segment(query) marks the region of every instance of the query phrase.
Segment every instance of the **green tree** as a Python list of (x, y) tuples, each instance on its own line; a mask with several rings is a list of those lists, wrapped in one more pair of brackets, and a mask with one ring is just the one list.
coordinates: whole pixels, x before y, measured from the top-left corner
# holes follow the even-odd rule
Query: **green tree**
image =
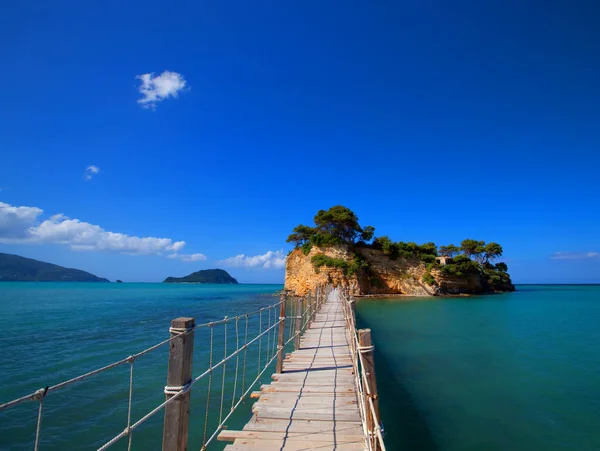
[(508, 270), (507, 264), (503, 262), (500, 262), (496, 264), (495, 267), (496, 270), (502, 272), (507, 272)]
[(430, 255), (437, 256), (437, 247), (434, 242), (429, 242), (419, 246), (418, 249), (419, 254), (426, 254)]
[(483, 254), (485, 263), (488, 263), (502, 256), (503, 252), (502, 246), (494, 242), (490, 242), (485, 245)]
[(292, 242), (297, 247), (302, 245), (311, 240), (311, 239), (315, 232), (314, 228), (300, 224), (293, 229), (293, 233), (289, 235), (286, 241), (288, 243)]
[(458, 254), (461, 250), (460, 247), (451, 244), (447, 246), (440, 246), (439, 249), (439, 254), (443, 256), (451, 258)]
[(354, 244), (357, 239), (361, 239), (368, 241), (373, 238), (374, 227), (368, 226), (363, 229), (359, 224), (357, 215), (346, 207), (339, 205), (330, 208), (329, 210), (319, 210), (314, 219), (317, 232), (339, 238), (343, 243), (350, 244)]
[(382, 236), (374, 239), (372, 245), (373, 248), (383, 250), (384, 253), (389, 253), (391, 249), (391, 246), (394, 244), (392, 240), (387, 236)]
[(372, 226), (365, 226), (362, 231), (360, 239), (365, 242), (371, 241), (373, 239), (375, 228)]
[(485, 241), (479, 241), (471, 239), (466, 239), (461, 242), (461, 248), (465, 255), (469, 257), (469, 258), (473, 258), (477, 261), (481, 260), (485, 249)]

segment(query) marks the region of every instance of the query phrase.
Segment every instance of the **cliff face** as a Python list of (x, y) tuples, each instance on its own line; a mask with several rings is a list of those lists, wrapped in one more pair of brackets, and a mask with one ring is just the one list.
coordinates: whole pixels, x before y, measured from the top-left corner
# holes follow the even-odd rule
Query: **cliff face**
[(314, 255), (321, 253), (333, 258), (341, 258), (350, 262), (353, 256), (345, 247), (341, 246), (325, 248), (321, 249), (313, 246), (313, 247), (308, 255), (304, 255), (300, 249), (294, 249), (288, 256), (286, 262), (285, 282), (284, 289), (291, 291), (297, 295), (304, 296), (309, 290), (312, 291), (318, 286), (330, 283), (336, 285), (351, 286), (355, 286), (359, 283), (356, 277), (346, 278), (341, 270), (337, 268), (320, 268), (317, 273), (311, 260)]
[(445, 276), (435, 269), (431, 272), (439, 288), (435, 288), (422, 282), (423, 275), (427, 272), (425, 264), (415, 259), (409, 260), (401, 258), (393, 261), (380, 250), (359, 247), (356, 251), (362, 255), (369, 263), (369, 271), (346, 277), (341, 269), (322, 266), (317, 271), (310, 259), (317, 254), (324, 254), (328, 257), (345, 260), (350, 264), (353, 260), (353, 255), (346, 246), (335, 246), (324, 248), (313, 247), (307, 256), (299, 249), (293, 250), (287, 258), (285, 281), (285, 289), (299, 295), (304, 295), (310, 290), (314, 290), (317, 286), (330, 283), (351, 288), (355, 295), (376, 294), (400, 294), (416, 296), (428, 296), (442, 294), (481, 293), (490, 291), (480, 276), (474, 275), (463, 278), (456, 278)]

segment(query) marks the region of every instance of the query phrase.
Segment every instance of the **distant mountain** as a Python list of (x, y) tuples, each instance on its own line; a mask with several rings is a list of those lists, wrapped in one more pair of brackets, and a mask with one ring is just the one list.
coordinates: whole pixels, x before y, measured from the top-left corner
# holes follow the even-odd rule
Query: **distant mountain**
[(50, 281), (73, 282), (109, 282), (107, 279), (98, 277), (82, 270), (67, 268), (33, 259), (27, 258), (12, 254), (0, 253), (0, 281)]
[(169, 277), (162, 283), (196, 283), (219, 284), (238, 284), (237, 280), (229, 275), (225, 270), (219, 269), (211, 269), (207, 270), (201, 270), (184, 277), (179, 278), (173, 277)]

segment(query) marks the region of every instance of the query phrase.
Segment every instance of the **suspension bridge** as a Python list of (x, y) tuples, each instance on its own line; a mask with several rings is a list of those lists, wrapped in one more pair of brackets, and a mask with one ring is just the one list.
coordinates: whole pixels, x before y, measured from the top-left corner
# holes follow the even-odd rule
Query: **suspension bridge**
[[(127, 402), (127, 421), (123, 430), (105, 441), (97, 450), (105, 450), (119, 443), (120, 448), (135, 449), (134, 432), (160, 412), (164, 415), (162, 440), (162, 451), (183, 451), (188, 449), (188, 439), (191, 430), (201, 438), (200, 450), (212, 449), (219, 442), (229, 442), (225, 451), (243, 451), (300, 450), (313, 449), (385, 451), (379, 412), (372, 341), (369, 329), (356, 330), (355, 301), (346, 289), (327, 286), (318, 288), (304, 297), (282, 295), (278, 302), (258, 310), (197, 325), (194, 318), (178, 318), (173, 320), (169, 329), (169, 338), (146, 349), (105, 366), (52, 386), (47, 387), (0, 405), (0, 416), (17, 405), (29, 402), (38, 402), (35, 436), (31, 438), (34, 451), (42, 449), (44, 402), (52, 393), (117, 367), (129, 366), (129, 386)], [(133, 412), (135, 362), (141, 357), (168, 345), (169, 359), (164, 401), (136, 419)], [(193, 375), (194, 340), (203, 330), (202, 345), (207, 349), (208, 365), (197, 375)], [(239, 431), (227, 428), (232, 417), (248, 399), (255, 399), (249, 421)], [(203, 421), (190, 421), (191, 395), (200, 388), (200, 380), (205, 386)], [(269, 384), (259, 384), (269, 371), (274, 371)], [(157, 443), (151, 449), (160, 449), (161, 443)]]

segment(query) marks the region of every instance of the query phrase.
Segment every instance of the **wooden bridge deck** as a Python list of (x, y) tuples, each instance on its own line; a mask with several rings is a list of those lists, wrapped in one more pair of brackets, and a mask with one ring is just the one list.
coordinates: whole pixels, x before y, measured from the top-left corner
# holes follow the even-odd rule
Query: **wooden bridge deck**
[(301, 338), (299, 349), (285, 356), (283, 373), (272, 375), (273, 383), (261, 386), (260, 392), (254, 392), (251, 397), (258, 398), (253, 407), (253, 416), (241, 431), (224, 430), (218, 435), (220, 441), (234, 441), (231, 445), (226, 446), (225, 451), (240, 451), (305, 450), (309, 449), (330, 450), (365, 450), (365, 440), (355, 388), (351, 353), (349, 348), (341, 302), (335, 290), (322, 306), (315, 319)]

